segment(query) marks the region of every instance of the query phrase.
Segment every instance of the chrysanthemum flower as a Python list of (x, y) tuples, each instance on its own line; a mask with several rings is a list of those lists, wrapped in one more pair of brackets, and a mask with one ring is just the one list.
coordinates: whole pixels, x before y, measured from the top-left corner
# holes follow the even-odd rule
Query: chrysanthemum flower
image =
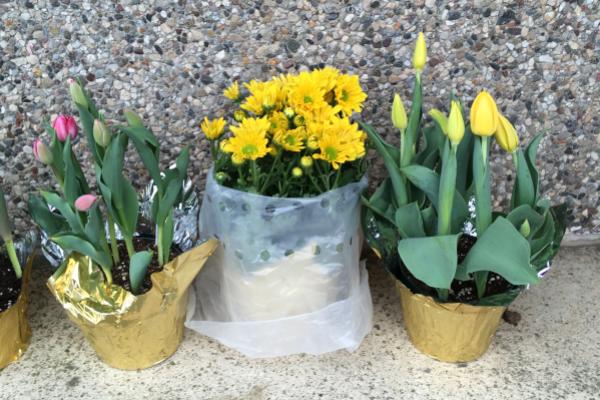
[(269, 117), (269, 121), (271, 124), (269, 131), (273, 136), (280, 132), (288, 130), (289, 126), (289, 122), (288, 119), (283, 112), (277, 111), (272, 113)]
[(237, 101), (240, 97), (240, 94), (239, 85), (237, 81), (224, 90), (223, 95), (227, 98), (233, 101)]
[(341, 75), (338, 69), (331, 67), (327, 66), (321, 69), (315, 69), (311, 74), (316, 81), (320, 84), (326, 94), (334, 89), (337, 82), (337, 78)]
[(200, 127), (209, 141), (210, 140), (215, 140), (219, 138), (223, 134), (224, 128), (226, 124), (225, 120), (222, 118), (218, 118), (213, 120), (209, 120), (206, 116), (200, 125)]
[(354, 112), (361, 112), (362, 104), (368, 96), (362, 91), (362, 89), (360, 85), (358, 76), (354, 75), (340, 75), (337, 80), (337, 83), (335, 89), (335, 99), (337, 104), (346, 115), (350, 115)]
[(285, 150), (293, 152), (299, 152), (305, 147), (304, 142), (306, 138), (306, 131), (304, 127), (299, 127), (294, 129), (285, 131), (280, 131), (275, 134), (274, 138), (275, 142), (281, 145)]
[(241, 122), (239, 126), (231, 126), (230, 129), (234, 136), (227, 139), (222, 144), (221, 148), (224, 152), (231, 153), (233, 163), (240, 164), (247, 160), (255, 160), (263, 157), (269, 153), (268, 140), (266, 135), (271, 123), (266, 118), (246, 118)]
[(324, 100), (325, 91), (317, 80), (308, 72), (303, 72), (298, 75), (288, 80), (290, 85), (287, 100), (288, 98), (289, 105), (299, 114), (306, 118), (310, 117), (312, 113), (330, 105)]

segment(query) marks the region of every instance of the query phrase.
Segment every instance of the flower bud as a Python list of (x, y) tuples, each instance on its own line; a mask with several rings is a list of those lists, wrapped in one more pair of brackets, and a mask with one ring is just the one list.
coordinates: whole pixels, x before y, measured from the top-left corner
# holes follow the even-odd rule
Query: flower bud
[(398, 129), (402, 131), (406, 129), (407, 125), (407, 117), (405, 109), (402, 101), (399, 95), (395, 94), (393, 101), (392, 108), (392, 121), (394, 126)]
[(414, 69), (420, 72), (422, 71), (426, 63), (426, 59), (427, 53), (426, 44), (424, 36), (421, 31), (418, 36), (413, 54), (413, 58), (412, 61)]
[(98, 199), (98, 197), (94, 195), (90, 194), (84, 194), (76, 199), (74, 205), (77, 210), (81, 212), (88, 212), (93, 206)]
[(239, 85), (237, 81), (231, 85), (227, 88), (225, 89), (223, 93), (225, 97), (233, 101), (237, 101), (240, 97), (240, 94)]
[(51, 165), (53, 161), (53, 156), (51, 151), (48, 146), (39, 139), (35, 139), (33, 143), (33, 150), (34, 156), (36, 160), (41, 162), (46, 165)]
[(215, 175), (215, 181), (216, 179), (217, 183), (222, 184), (228, 179), (228, 174), (227, 174), (224, 172), (217, 172)]
[(444, 135), (448, 135), (448, 120), (445, 114), (441, 111), (437, 109), (431, 109), (428, 114), (431, 118), (439, 125)]
[(454, 145), (459, 144), (462, 139), (464, 135), (465, 128), (461, 110), (458, 102), (453, 100), (451, 103), (451, 110), (448, 119), (447, 131), (447, 135), (450, 141)]
[(296, 126), (303, 126), (305, 122), (305, 121), (304, 117), (300, 115), (296, 115), (295, 117), (294, 115), (293, 121)]
[(73, 79), (69, 79), (68, 84), (69, 82), (69, 90), (71, 97), (74, 102), (87, 109), (88, 105), (87, 99), (81, 87), (77, 81)]
[(526, 238), (530, 235), (531, 230), (530, 225), (527, 219), (525, 219), (523, 223), (521, 225), (519, 230), (522, 235)]
[(290, 107), (286, 107), (283, 111), (284, 115), (289, 118), (293, 118), (295, 115), (295, 114), (294, 110)]
[(110, 144), (111, 138), (111, 133), (109, 129), (103, 121), (96, 119), (93, 126), (93, 136), (95, 141), (98, 145), (102, 147), (106, 147)]
[(491, 136), (496, 132), (498, 124), (498, 112), (496, 104), (492, 96), (486, 91), (482, 91), (477, 96), (471, 105), (470, 116), (470, 125), (472, 133), (479, 136)]
[(247, 116), (244, 110), (236, 110), (233, 116), (235, 121), (240, 122), (246, 118)]
[(70, 136), (72, 140), (75, 140), (77, 136), (78, 130), (77, 124), (73, 116), (63, 115), (61, 114), (53, 121), (52, 126), (56, 133), (57, 139), (62, 142), (65, 142), (68, 136)]
[(123, 112), (125, 118), (129, 126), (136, 127), (143, 127), (143, 122), (139, 115), (129, 109), (124, 109)]
[(517, 133), (514, 127), (510, 122), (510, 121), (500, 114), (498, 114), (499, 120), (498, 126), (495, 135), (496, 140), (502, 149), (510, 153), (512, 153), (516, 151), (519, 145), (519, 141)]
[(308, 156), (303, 156), (300, 161), (300, 163), (302, 167), (307, 169), (312, 167), (313, 163), (313, 161), (312, 157)]
[(292, 170), (292, 175), (297, 178), (302, 176), (303, 174), (303, 173), (302, 169), (298, 167), (294, 167)]

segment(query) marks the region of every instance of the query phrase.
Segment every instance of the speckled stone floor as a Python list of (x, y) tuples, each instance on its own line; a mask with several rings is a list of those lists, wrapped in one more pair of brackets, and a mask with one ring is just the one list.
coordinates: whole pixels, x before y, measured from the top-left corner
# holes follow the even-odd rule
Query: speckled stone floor
[(43, 267), (36, 270), (32, 294), (31, 315), (33, 338), (30, 348), (21, 360), (0, 372), (0, 399), (149, 399), (272, 400), (313, 399), (475, 399), (479, 400), (530, 399), (600, 399), (600, 325), (598, 288), (600, 284), (600, 247), (563, 248), (555, 262), (554, 267), (541, 284), (524, 293), (510, 308), (523, 317), (516, 327), (503, 322), (489, 350), (479, 361), (467, 364), (444, 364), (426, 357), (412, 347), (402, 327), (402, 318), (392, 283), (377, 266), (370, 269), (375, 313), (373, 330), (355, 354), (342, 351), (318, 357), (302, 355), (276, 359), (252, 360), (188, 330), (181, 348), (171, 359), (151, 369), (137, 372), (124, 372), (108, 368), (98, 360), (77, 329), (68, 320), (44, 286), (41, 277), (49, 271)]

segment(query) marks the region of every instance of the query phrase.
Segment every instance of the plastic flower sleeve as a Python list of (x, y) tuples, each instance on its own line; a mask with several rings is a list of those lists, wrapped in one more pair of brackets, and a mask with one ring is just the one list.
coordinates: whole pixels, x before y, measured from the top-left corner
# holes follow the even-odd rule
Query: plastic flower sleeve
[(251, 357), (271, 357), (299, 353), (319, 354), (344, 348), (351, 351), (357, 348), (372, 326), (372, 306), (366, 271), (359, 264), (362, 239), (359, 226), (360, 206), (360, 194), (366, 186), (366, 179), (312, 198), (275, 198), (243, 192), (221, 186), (215, 182), (210, 171), (200, 215), (200, 239), (217, 238), (222, 244), (195, 281), (196, 301), (188, 315), (187, 326)]

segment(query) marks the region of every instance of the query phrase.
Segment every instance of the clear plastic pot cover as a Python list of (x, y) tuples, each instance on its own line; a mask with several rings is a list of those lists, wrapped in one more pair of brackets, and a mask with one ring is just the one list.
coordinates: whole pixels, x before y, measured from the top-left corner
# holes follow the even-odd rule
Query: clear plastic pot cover
[(372, 304), (366, 269), (359, 262), (362, 240), (359, 222), (360, 216), (360, 195), (367, 184), (366, 179), (311, 198), (276, 198), (247, 193), (216, 184), (212, 171), (208, 175), (206, 190), (200, 214), (200, 239), (215, 237), (220, 240), (221, 246), (206, 264), (195, 281), (196, 299), (189, 306), (187, 326), (251, 357), (273, 357), (299, 353), (320, 354), (341, 349), (355, 350), (372, 327)]

